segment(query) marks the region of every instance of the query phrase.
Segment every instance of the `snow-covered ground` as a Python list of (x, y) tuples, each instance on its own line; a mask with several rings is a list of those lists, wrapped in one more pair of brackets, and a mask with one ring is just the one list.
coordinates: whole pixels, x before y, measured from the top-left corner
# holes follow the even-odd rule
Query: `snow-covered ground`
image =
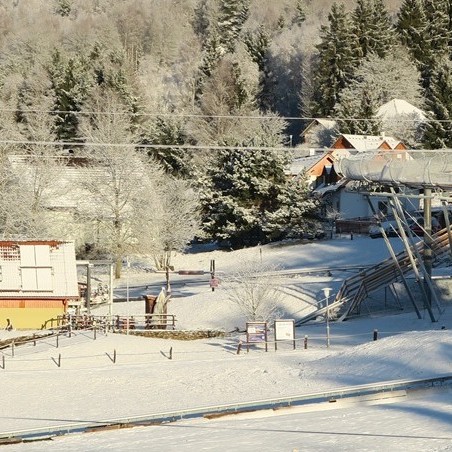
[[(236, 354), (241, 332), (226, 337), (187, 341), (155, 339), (113, 334), (98, 334), (95, 340), (92, 332), (77, 332), (71, 337), (60, 337), (57, 349), (55, 337), (17, 348), (13, 358), (11, 349), (4, 349), (5, 368), (0, 370), (2, 384), (0, 433), (73, 424), (85, 424), (166, 412), (314, 393), (346, 387), (403, 379), (419, 379), (452, 374), (452, 310), (447, 293), (443, 297), (446, 309), (437, 322), (432, 323), (425, 311), (421, 320), (412, 312), (365, 317), (331, 325), (331, 346), (326, 348), (325, 323), (304, 325), (296, 329), (297, 346), (294, 351), (291, 344), (280, 344), (276, 352), (271, 344), (267, 353), (260, 347)], [(378, 450), (452, 450), (452, 388), (439, 388), (434, 390), (399, 392), (379, 403), (351, 400), (317, 405), (310, 409), (300, 407), (252, 412), (213, 419), (193, 419), (167, 424), (91, 433), (73, 434), (46, 441), (3, 446), (10, 451), (134, 451), (140, 449), (154, 451), (209, 451)], [(216, 251), (177, 256), (174, 262), (176, 269), (195, 268), (209, 270), (210, 259), (215, 259), (218, 271), (230, 271), (240, 262), (251, 258), (278, 263), (287, 268), (335, 267), (374, 263), (387, 257), (383, 241), (357, 237), (353, 240), (344, 239), (295, 245), (275, 245), (232, 252)], [(214, 293), (205, 283), (178, 287), (178, 295), (170, 302), (169, 311), (177, 316), (179, 328), (193, 329), (210, 328), (232, 331), (245, 325), (244, 317), (228, 301), (220, 286)], [(323, 287), (339, 287), (340, 273), (307, 276), (287, 279), (287, 287), (297, 284), (314, 297), (321, 293)], [(133, 295), (159, 276), (136, 271), (122, 278), (122, 286), (127, 278)], [(114, 314), (144, 313), (144, 301), (113, 304)], [(282, 311), (295, 316), (302, 303), (289, 290)], [(24, 333), (1, 331), (0, 338)], [(308, 349), (303, 348), (304, 336), (308, 336)], [(378, 341), (373, 341), (373, 330), (378, 330)], [(112, 359), (116, 351), (116, 364)]]

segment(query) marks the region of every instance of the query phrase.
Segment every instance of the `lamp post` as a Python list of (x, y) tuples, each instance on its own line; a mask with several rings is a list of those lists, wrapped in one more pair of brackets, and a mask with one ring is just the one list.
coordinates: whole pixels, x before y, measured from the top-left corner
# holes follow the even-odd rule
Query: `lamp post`
[(126, 259), (126, 298), (127, 312), (126, 331), (127, 336), (129, 333), (129, 318), (130, 314), (129, 299), (129, 272), (130, 264), (128, 256)]
[(323, 290), (325, 296), (326, 302), (326, 328), (327, 344), (327, 348), (329, 348), (330, 344), (330, 336), (329, 317), (329, 296), (332, 290), (331, 288), (325, 288), (321, 289)]

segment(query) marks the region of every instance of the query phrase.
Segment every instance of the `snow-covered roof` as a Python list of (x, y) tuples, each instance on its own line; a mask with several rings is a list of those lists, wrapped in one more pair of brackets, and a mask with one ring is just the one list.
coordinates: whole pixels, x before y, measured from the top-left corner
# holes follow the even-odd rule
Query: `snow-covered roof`
[(402, 99), (392, 99), (392, 100), (382, 105), (378, 110), (375, 116), (381, 118), (384, 120), (391, 118), (398, 115), (409, 115), (413, 114), (417, 115), (421, 120), (426, 118), (425, 114), (422, 110), (418, 108), (406, 101)]
[(306, 128), (302, 131), (301, 136), (304, 136), (309, 130), (317, 125), (321, 125), (323, 128), (328, 129), (334, 129), (336, 126), (336, 121), (334, 120), (322, 118), (315, 118), (310, 122)]
[(288, 172), (291, 174), (298, 174), (301, 172), (310, 168), (322, 159), (326, 153), (325, 153), (312, 156), (297, 158), (293, 160), (291, 164)]
[(313, 191), (314, 194), (322, 196), (323, 195), (327, 193), (337, 191), (343, 187), (350, 181), (344, 178), (333, 184), (323, 185), (323, 184), (319, 186), (314, 190)]
[(359, 151), (365, 151), (378, 149), (385, 141), (393, 150), (401, 141), (391, 137), (382, 135), (378, 136), (370, 135), (360, 135), (344, 134), (342, 135), (353, 147), (353, 148)]

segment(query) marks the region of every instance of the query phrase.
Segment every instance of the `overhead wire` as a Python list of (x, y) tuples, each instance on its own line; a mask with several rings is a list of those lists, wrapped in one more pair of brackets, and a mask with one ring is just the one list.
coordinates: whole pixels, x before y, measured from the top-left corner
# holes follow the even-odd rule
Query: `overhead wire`
[[(111, 111), (99, 110), (83, 110), (79, 111), (69, 110), (29, 109), (6, 108), (0, 108), (0, 112), (18, 113), (57, 114), (86, 115), (112, 115), (137, 117), (141, 116), (158, 117), (196, 118), (225, 119), (245, 119), (268, 120), (274, 119), (311, 121), (315, 120), (342, 121), (365, 121), (372, 122), (385, 121), (385, 119), (380, 117), (373, 118), (353, 117), (348, 118), (344, 117), (329, 116), (325, 117), (307, 116), (292, 116), (266, 115), (237, 115), (233, 114), (223, 115), (213, 115), (190, 113), (178, 113), (170, 112), (166, 113), (162, 112), (155, 113), (149, 112)], [(428, 122), (451, 123), (452, 119), (448, 119), (420, 118), (421, 117), (412, 118), (404, 117), (404, 114), (401, 114), (397, 117), (392, 117), (390, 121), (399, 122)]]

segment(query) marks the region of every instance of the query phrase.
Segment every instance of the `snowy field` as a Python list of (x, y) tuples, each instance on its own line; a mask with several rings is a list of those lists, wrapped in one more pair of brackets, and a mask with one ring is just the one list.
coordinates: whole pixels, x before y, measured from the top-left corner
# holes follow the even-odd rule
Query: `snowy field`
[[(296, 350), (289, 344), (280, 344), (277, 351), (270, 345), (268, 352), (260, 347), (237, 354), (237, 344), (244, 334), (237, 332), (226, 337), (187, 341), (153, 339), (113, 334), (94, 336), (92, 332), (78, 332), (70, 337), (60, 337), (57, 349), (55, 337), (17, 348), (13, 357), (10, 349), (4, 349), (5, 368), (0, 370), (2, 385), (0, 433), (72, 425), (84, 425), (167, 412), (309, 394), (366, 384), (452, 375), (452, 307), (447, 293), (442, 295), (447, 309), (434, 324), (425, 311), (419, 320), (414, 312), (370, 316), (331, 325), (331, 346), (326, 348), (325, 323), (304, 325), (296, 329)], [(224, 451), (314, 451), (331, 450), (452, 451), (452, 387), (399, 392), (383, 400), (345, 399), (313, 406), (256, 411), (212, 419), (198, 418), (166, 424), (90, 433), (72, 434), (44, 441), (3, 446), (8, 451)], [(269, 246), (232, 252), (216, 251), (177, 256), (174, 262), (176, 269), (209, 269), (209, 261), (215, 258), (217, 270), (227, 272), (246, 259), (267, 260), (287, 268), (338, 267), (375, 263), (387, 257), (383, 241), (357, 237), (301, 245)], [(210, 328), (231, 331), (245, 328), (245, 319), (228, 301), (220, 286), (214, 293), (205, 283), (179, 285), (168, 311), (178, 317), (178, 328), (195, 329)], [(284, 314), (296, 318), (303, 302), (293, 295), (293, 287), (304, 287), (307, 295), (319, 297), (323, 287), (339, 288), (341, 272), (287, 278), (288, 296), (282, 301)], [(131, 297), (146, 293), (146, 285), (157, 283), (158, 275), (134, 270), (118, 284), (124, 287), (127, 277)], [(144, 301), (113, 304), (114, 314), (144, 314)], [(1, 339), (24, 333), (0, 331)], [(307, 350), (302, 346), (305, 335), (309, 337)], [(378, 341), (373, 341), (373, 330), (378, 330)], [(401, 245), (393, 238), (396, 248)], [(116, 364), (112, 359), (116, 350)]]

